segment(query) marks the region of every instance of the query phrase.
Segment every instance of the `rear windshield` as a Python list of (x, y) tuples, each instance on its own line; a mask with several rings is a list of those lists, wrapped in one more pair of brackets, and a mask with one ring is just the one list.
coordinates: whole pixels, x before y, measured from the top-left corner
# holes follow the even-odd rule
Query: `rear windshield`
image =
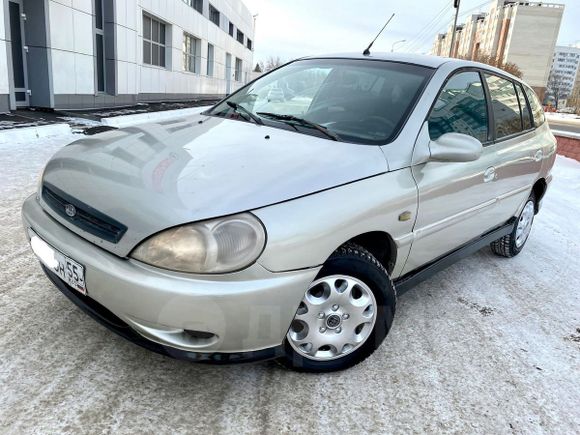
[(367, 144), (383, 144), (391, 142), (397, 135), (433, 72), (431, 68), (415, 65), (383, 61), (343, 59), (309, 59), (294, 62), (256, 80), (213, 108), (208, 114), (250, 122), (251, 118), (242, 110), (236, 110), (226, 103), (229, 101), (241, 106), (270, 126), (294, 129), (302, 133), (324, 137), (319, 130), (294, 122), (260, 114), (290, 115), (318, 124), (344, 141)]

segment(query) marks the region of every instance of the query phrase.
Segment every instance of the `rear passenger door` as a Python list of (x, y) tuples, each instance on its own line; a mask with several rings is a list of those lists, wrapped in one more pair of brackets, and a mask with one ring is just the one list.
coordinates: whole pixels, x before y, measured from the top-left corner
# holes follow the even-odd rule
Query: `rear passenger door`
[(491, 113), (494, 127), (493, 136), (493, 142), (487, 147), (495, 156), (494, 169), (495, 177), (492, 183), (497, 200), (497, 212), (499, 220), (506, 221), (517, 214), (521, 205), (525, 202), (540, 171), (542, 162), (542, 151), (541, 146), (536, 136), (532, 115), (523, 87), (519, 82), (488, 72), (484, 72), (485, 81), (491, 102)]

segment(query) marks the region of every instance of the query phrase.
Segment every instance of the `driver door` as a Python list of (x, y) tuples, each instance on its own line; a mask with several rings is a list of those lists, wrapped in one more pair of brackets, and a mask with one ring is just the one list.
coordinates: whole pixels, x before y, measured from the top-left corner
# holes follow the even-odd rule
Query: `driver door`
[(414, 237), (410, 253), (403, 272), (407, 273), (440, 257), (493, 228), (499, 224), (496, 206), (496, 194), (494, 190), (494, 163), (497, 158), (492, 147), (485, 147), (490, 137), (488, 108), (481, 75), (477, 70), (461, 70), (449, 78), (441, 91), (429, 116), (423, 127), (415, 145), (415, 154), (429, 152), (429, 142), (448, 132), (463, 133), (474, 137), (484, 144), (483, 153), (478, 160), (466, 162), (445, 162), (431, 161), (413, 165), (412, 172), (417, 184), (419, 200), (417, 216), (413, 233)]

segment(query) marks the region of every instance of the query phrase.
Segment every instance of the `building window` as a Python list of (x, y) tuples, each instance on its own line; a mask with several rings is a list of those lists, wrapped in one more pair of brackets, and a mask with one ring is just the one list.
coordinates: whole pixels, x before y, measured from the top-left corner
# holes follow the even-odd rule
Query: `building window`
[(166, 48), (165, 44), (166, 38), (166, 25), (151, 16), (143, 15), (143, 63), (156, 66), (165, 67), (166, 65)]
[(209, 15), (210, 21), (211, 21), (218, 26), (220, 25), (220, 12), (214, 7), (210, 4), (209, 7)]
[(104, 29), (104, 15), (103, 0), (95, 0), (94, 4), (95, 8), (95, 47), (96, 59), (95, 57), (96, 65), (96, 82), (97, 92), (105, 92), (105, 52)]
[(95, 27), (98, 29), (103, 30), (104, 26), (103, 25), (104, 20), (103, 18), (104, 14), (103, 9), (103, 0), (95, 0)]
[(199, 73), (200, 57), (200, 46), (201, 42), (200, 39), (194, 37), (188, 34), (184, 33), (183, 52), (183, 66), (184, 70), (195, 73)]
[(229, 35), (232, 37), (234, 37), (234, 27), (233, 23), (230, 22), (229, 25)]
[(252, 40), (248, 38), (247, 41), (247, 48), (250, 50), (254, 49), (253, 48)]
[(235, 81), (241, 81), (242, 79), (242, 60), (238, 58), (236, 58), (235, 63)]
[(209, 76), (213, 76), (214, 74), (214, 47), (213, 45), (208, 43), (207, 65), (207, 75)]
[(239, 30), (237, 30), (237, 41), (241, 43), (242, 45), (244, 42), (244, 34)]
[(203, 0), (183, 0), (184, 4), (185, 3), (200, 13), (203, 13)]

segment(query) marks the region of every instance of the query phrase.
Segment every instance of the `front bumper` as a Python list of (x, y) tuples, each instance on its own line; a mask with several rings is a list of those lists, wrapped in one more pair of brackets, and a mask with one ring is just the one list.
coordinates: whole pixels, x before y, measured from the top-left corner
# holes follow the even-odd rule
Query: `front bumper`
[(88, 297), (74, 291), (50, 271), (46, 270), (48, 276), (62, 292), (92, 316), (114, 331), (134, 342), (155, 351), (177, 357), (199, 361), (229, 362), (273, 358), (277, 354), (305, 290), (318, 273), (319, 268), (279, 273), (270, 272), (257, 263), (240, 272), (218, 275), (194, 275), (161, 270), (130, 259), (120, 258), (92, 244), (65, 228), (46, 213), (33, 195), (26, 200), (22, 208), (23, 222), (26, 232), (30, 228), (51, 246), (85, 266), (85, 275)]

